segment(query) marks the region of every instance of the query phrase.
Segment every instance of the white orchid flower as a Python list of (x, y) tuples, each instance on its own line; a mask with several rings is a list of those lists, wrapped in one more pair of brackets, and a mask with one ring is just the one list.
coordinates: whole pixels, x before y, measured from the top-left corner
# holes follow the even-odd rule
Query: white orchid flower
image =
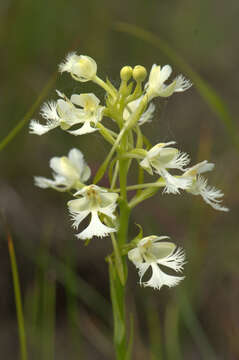
[[(135, 112), (137, 109), (143, 97), (144, 96), (142, 96), (137, 99), (129, 103), (128, 102), (127, 108), (126, 106), (123, 113), (123, 117), (125, 121), (127, 121), (131, 114)], [(141, 116), (138, 122), (139, 125), (143, 125), (144, 123), (149, 122), (152, 120), (153, 114), (155, 110), (155, 105), (152, 103), (150, 103), (150, 104), (148, 107)]]
[(84, 240), (86, 239), (90, 239), (94, 236), (102, 237), (106, 236), (111, 233), (116, 231), (115, 228), (106, 226), (100, 219), (99, 216), (100, 214), (105, 215), (109, 217), (114, 220), (115, 218), (114, 212), (117, 205), (118, 194), (110, 192), (95, 185), (89, 185), (91, 186), (86, 186), (75, 194), (77, 196), (81, 196), (81, 198), (69, 201), (68, 204), (69, 210), (71, 214), (74, 221), (73, 227), (78, 228), (79, 224), (89, 215), (91, 215), (91, 219), (89, 225), (81, 232), (76, 236), (79, 238)]
[(222, 198), (224, 195), (220, 190), (215, 188), (208, 185), (207, 179), (200, 175), (202, 173), (213, 170), (215, 164), (209, 163), (205, 160), (201, 162), (186, 170), (182, 177), (186, 179), (191, 179), (191, 186), (186, 190), (194, 195), (201, 195), (205, 202), (217, 210), (224, 211), (229, 211), (229, 209), (220, 205)]
[[(167, 267), (176, 271), (177, 272), (181, 272), (185, 263), (185, 256), (184, 251), (180, 248), (176, 249), (176, 245), (170, 242), (161, 241), (170, 237), (164, 236), (148, 236), (139, 241), (136, 248), (133, 249), (128, 252), (128, 257), (134, 264), (137, 268), (139, 272), (140, 280), (140, 284), (144, 286), (149, 286), (154, 288), (160, 290), (163, 285), (170, 287), (176, 286), (184, 277), (175, 276), (166, 274), (160, 267), (160, 265)], [(152, 277), (146, 282), (142, 282), (143, 277), (150, 267), (152, 271)]]
[(79, 123), (83, 123), (83, 126), (78, 129), (73, 131), (68, 132), (74, 135), (82, 135), (84, 134), (93, 132), (98, 130), (99, 129), (95, 128), (96, 124), (100, 121), (101, 121), (105, 107), (99, 105), (100, 101), (92, 92), (88, 94), (72, 95), (71, 97), (71, 101), (76, 105), (82, 107), (83, 109), (81, 110), (83, 115), (79, 121)]
[(84, 82), (94, 79), (96, 75), (97, 71), (97, 65), (95, 61), (95, 60), (88, 56), (82, 55), (78, 56), (74, 51), (73, 53), (69, 53), (66, 58), (59, 66), (59, 71), (62, 72), (69, 72), (73, 78), (79, 81)]
[(90, 168), (88, 167), (80, 150), (74, 148), (70, 150), (68, 156), (58, 157), (53, 157), (50, 161), (50, 166), (53, 171), (53, 180), (42, 177), (35, 177), (35, 185), (42, 188), (53, 188), (60, 191), (64, 191), (68, 190), (72, 188), (77, 188), (88, 180), (91, 174)]
[(192, 86), (191, 82), (183, 77), (183, 75), (180, 75), (175, 78), (171, 84), (165, 86), (165, 81), (169, 78), (172, 72), (172, 69), (170, 65), (166, 65), (161, 68), (161, 66), (154, 64), (151, 69), (149, 77), (149, 80), (145, 86), (146, 92), (150, 100), (158, 96), (163, 97), (167, 97), (171, 96), (175, 92), (180, 92), (184, 91), (188, 89)]
[(178, 149), (168, 146), (176, 143), (172, 141), (167, 143), (160, 143), (151, 148), (147, 153), (144, 159), (139, 163), (151, 176), (155, 172), (161, 176), (165, 181), (165, 188), (164, 192), (174, 194), (179, 193), (179, 189), (187, 189), (191, 183), (191, 179), (184, 178), (171, 175), (166, 169), (178, 169), (182, 171), (184, 170), (183, 168), (188, 164), (190, 160), (189, 156), (185, 153), (181, 152)]
[[(99, 106), (100, 100), (93, 94), (80, 94), (82, 95), (73, 94), (69, 100), (62, 92), (57, 91), (57, 94), (62, 98), (55, 101), (49, 102), (44, 104), (40, 112), (43, 118), (44, 118), (48, 121), (44, 126), (37, 121), (33, 119), (30, 123), (30, 133), (40, 135), (42, 135), (51, 130), (57, 127), (61, 127), (63, 130), (67, 130), (74, 125), (79, 124), (84, 124), (80, 129), (73, 131), (68, 131), (75, 135), (80, 135), (93, 132), (97, 130), (97, 129), (91, 126), (91, 122), (95, 125), (98, 121), (100, 121), (103, 115), (104, 106)], [(78, 108), (77, 106), (81, 106), (83, 108)]]

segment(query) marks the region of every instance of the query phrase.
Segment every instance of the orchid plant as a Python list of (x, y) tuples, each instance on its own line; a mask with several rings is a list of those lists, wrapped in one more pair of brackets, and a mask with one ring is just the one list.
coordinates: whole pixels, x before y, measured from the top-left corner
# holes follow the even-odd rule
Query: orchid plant
[[(140, 285), (147, 286), (159, 290), (164, 286), (172, 287), (180, 283), (183, 279), (181, 275), (185, 261), (185, 254), (182, 248), (178, 247), (166, 236), (149, 235), (143, 238), (142, 227), (139, 233), (133, 240), (128, 237), (128, 229), (130, 214), (136, 205), (153, 196), (162, 189), (164, 193), (178, 194), (183, 191), (196, 195), (201, 195), (204, 201), (216, 210), (229, 211), (221, 203), (223, 195), (221, 191), (208, 185), (207, 180), (201, 174), (214, 169), (214, 164), (205, 161), (188, 168), (190, 160), (189, 155), (177, 149), (175, 141), (160, 143), (151, 146), (149, 141), (143, 134), (142, 127), (153, 119), (155, 108), (152, 100), (158, 97), (168, 97), (177, 92), (183, 92), (191, 87), (191, 82), (180, 75), (167, 84), (166, 83), (172, 72), (172, 68), (168, 65), (162, 67), (154, 64), (151, 69), (148, 80), (144, 86), (147, 75), (146, 69), (139, 65), (134, 67), (124, 66), (120, 72), (121, 83), (118, 89), (108, 80), (104, 81), (97, 76), (97, 63), (88, 56), (70, 53), (59, 67), (61, 73), (68, 72), (75, 81), (82, 82), (92, 81), (106, 91), (104, 104), (92, 93), (74, 94), (69, 97), (57, 90), (58, 100), (45, 103), (41, 110), (41, 116), (45, 121), (44, 125), (33, 119), (30, 124), (30, 130), (32, 134), (42, 135), (57, 127), (74, 136), (78, 136), (97, 131), (111, 146), (108, 155), (99, 168), (92, 182), (86, 185), (91, 176), (91, 171), (79, 149), (70, 149), (68, 156), (54, 157), (49, 161), (53, 172), (53, 179), (35, 176), (35, 184), (42, 188), (51, 188), (58, 191), (68, 191), (73, 197), (67, 204), (73, 225), (77, 232), (77, 238), (87, 242), (94, 237), (111, 236), (113, 251), (108, 258), (111, 295), (114, 319), (114, 341), (117, 359), (130, 359), (126, 326), (125, 289), (127, 278), (127, 257), (136, 267), (139, 273)], [(138, 182), (132, 186), (127, 183), (127, 176), (133, 160), (138, 164)], [(100, 180), (108, 172), (109, 183), (108, 187), (100, 186)], [(110, 118), (114, 124), (113, 130), (104, 124), (104, 117)], [(144, 171), (152, 176), (152, 182), (144, 183)], [(166, 273), (166, 268), (172, 269), (176, 275)], [(85, 229), (82, 224), (85, 219), (89, 221)]]

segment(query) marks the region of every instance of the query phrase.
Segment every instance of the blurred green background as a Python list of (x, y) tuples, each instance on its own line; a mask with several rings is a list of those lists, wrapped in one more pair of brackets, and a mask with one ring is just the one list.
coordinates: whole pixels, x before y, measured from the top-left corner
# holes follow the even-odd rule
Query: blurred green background
[[(175, 140), (180, 149), (189, 153), (193, 163), (206, 159), (216, 163), (216, 169), (209, 177), (210, 183), (224, 190), (226, 205), (232, 210), (227, 214), (214, 211), (199, 198), (184, 194), (177, 196), (158, 195), (142, 204), (133, 212), (130, 232), (133, 237), (137, 231), (134, 222), (143, 225), (145, 235), (155, 234), (168, 235), (186, 250), (188, 262), (185, 268), (186, 280), (175, 289), (164, 288), (159, 292), (139, 287), (137, 272), (133, 266), (129, 265), (128, 309), (135, 317), (134, 360), (221, 359), (234, 360), (239, 358), (239, 304), (238, 185), (239, 176), (238, 157), (238, 89), (238, 28), (239, 4), (237, 0), (224, 1), (216, 0), (185, 1), (167, 0), (96, 1), (34, 0), (0, 0), (1, 92), (1, 141), (23, 118), (50, 81), (50, 88), (45, 98), (55, 98), (55, 87), (67, 94), (93, 91), (103, 100), (104, 94), (94, 84), (74, 82), (69, 75), (56, 75), (57, 66), (70, 50), (93, 57), (97, 62), (100, 76), (110, 78), (115, 85), (119, 85), (119, 71), (123, 65), (145, 65), (149, 70), (153, 63), (172, 65), (176, 74), (187, 71), (186, 62), (216, 91), (230, 110), (230, 117), (224, 110), (224, 105), (219, 101), (216, 113), (208, 103), (208, 93), (200, 94), (197, 81), (192, 89), (182, 94), (176, 94), (169, 99), (155, 102), (157, 109), (154, 121), (144, 126), (144, 131), (153, 143)], [(88, 247), (75, 239), (66, 207), (67, 195), (39, 189), (33, 186), (33, 175), (50, 176), (48, 162), (51, 157), (65, 155), (73, 146), (82, 150), (94, 174), (107, 153), (108, 147), (97, 133), (76, 138), (58, 130), (41, 137), (29, 135), (27, 123), (16, 137), (1, 151), (0, 206), (8, 221), (16, 250), (22, 289), (29, 355), (29, 359), (40, 360), (113, 359), (112, 322), (109, 294), (107, 267), (104, 258), (111, 250), (110, 239), (94, 239)], [(0, 280), (0, 354), (3, 359), (17, 359), (19, 351), (16, 315), (10, 265), (5, 231), (1, 225)], [(117, 22), (131, 23), (152, 32), (182, 57), (183, 63), (173, 54), (168, 54), (160, 41), (153, 44), (126, 32), (118, 31)], [(33, 117), (38, 118), (39, 106)]]

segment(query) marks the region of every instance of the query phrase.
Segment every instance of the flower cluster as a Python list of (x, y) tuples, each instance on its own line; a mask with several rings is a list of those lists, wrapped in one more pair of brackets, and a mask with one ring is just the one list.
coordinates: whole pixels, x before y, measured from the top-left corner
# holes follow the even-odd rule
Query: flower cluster
[[(82, 228), (76, 237), (87, 241), (95, 236), (100, 237), (111, 236), (117, 254), (128, 254), (129, 259), (134, 263), (139, 272), (140, 284), (158, 289), (165, 285), (171, 287), (177, 285), (184, 277), (166, 274), (160, 266), (172, 269), (177, 273), (182, 271), (185, 260), (184, 251), (169, 241), (165, 241), (168, 237), (148, 236), (137, 241), (133, 240), (127, 243), (126, 239), (120, 240), (117, 247), (115, 241), (120, 226), (119, 217), (123, 207), (118, 208), (118, 204), (124, 204), (129, 211), (137, 204), (150, 197), (162, 187), (164, 193), (178, 194), (182, 189), (194, 195), (200, 195), (206, 203), (218, 211), (229, 211), (221, 203), (223, 195), (221, 191), (208, 185), (207, 180), (201, 174), (213, 169), (215, 165), (205, 160), (193, 166), (188, 168), (190, 160), (189, 155), (177, 149), (174, 141), (159, 143), (151, 147), (142, 132), (141, 126), (153, 120), (156, 105), (151, 101), (158, 97), (168, 97), (177, 92), (185, 91), (191, 87), (191, 82), (179, 74), (171, 83), (165, 84), (172, 72), (172, 68), (168, 65), (161, 67), (155, 63), (152, 67), (146, 85), (147, 70), (142, 66), (138, 65), (133, 68), (126, 66), (122, 68), (120, 72), (121, 82), (118, 90), (108, 79), (105, 83), (97, 74), (97, 64), (93, 59), (87, 56), (70, 53), (59, 67), (61, 73), (68, 72), (74, 80), (81, 82), (92, 81), (98, 85), (106, 91), (105, 104), (101, 104), (99, 99), (92, 93), (73, 94), (69, 97), (57, 90), (58, 99), (44, 104), (40, 112), (45, 124), (33, 119), (30, 124), (30, 133), (38, 135), (42, 135), (58, 127), (70, 134), (76, 136), (98, 132), (112, 147), (107, 157), (99, 169), (92, 183), (87, 186), (86, 182), (90, 179), (91, 172), (80, 150), (74, 148), (70, 150), (68, 156), (54, 157), (50, 160), (50, 166), (53, 171), (53, 179), (41, 177), (35, 177), (35, 184), (42, 188), (52, 188), (58, 191), (68, 191), (75, 198), (68, 201), (67, 205), (73, 221), (73, 228)], [(153, 182), (127, 186), (127, 173), (131, 165), (132, 159), (136, 160), (140, 172), (145, 171), (155, 178)], [(97, 184), (107, 172), (108, 168), (109, 187), (103, 187)], [(145, 282), (141, 281), (143, 277), (151, 267), (152, 273), (150, 279)], [(127, 191), (139, 190), (129, 202), (127, 195)], [(104, 123), (104, 117), (110, 118), (114, 123), (114, 127), (110, 129), (108, 122)], [(115, 132), (115, 125), (119, 130)]]

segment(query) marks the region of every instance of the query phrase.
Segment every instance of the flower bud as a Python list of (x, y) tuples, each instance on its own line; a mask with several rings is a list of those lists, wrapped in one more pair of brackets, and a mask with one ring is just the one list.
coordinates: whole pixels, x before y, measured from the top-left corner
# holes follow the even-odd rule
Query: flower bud
[(132, 67), (130, 66), (125, 66), (121, 69), (120, 74), (121, 80), (126, 81), (127, 81), (131, 78), (132, 74)]
[(133, 72), (133, 78), (134, 78), (136, 82), (140, 82), (144, 81), (147, 75), (147, 70), (145, 69), (146, 68), (140, 65), (138, 65), (134, 67)]

